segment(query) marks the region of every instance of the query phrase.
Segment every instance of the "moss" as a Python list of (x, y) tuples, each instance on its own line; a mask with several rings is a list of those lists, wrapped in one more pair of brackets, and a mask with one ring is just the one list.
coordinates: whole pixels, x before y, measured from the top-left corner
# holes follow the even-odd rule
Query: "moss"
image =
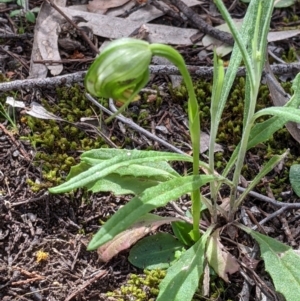
[[(42, 188), (56, 185), (62, 182), (72, 166), (75, 165), (78, 159), (74, 157), (74, 151), (84, 151), (105, 146), (105, 143), (101, 137), (92, 137), (88, 134), (73, 124), (51, 120), (44, 120), (28, 116), (24, 122), (31, 129), (31, 133), (26, 137), (21, 138), (29, 140), (36, 150), (34, 164), (42, 168), (42, 183), (37, 183), (33, 180), (29, 180), (28, 183), (35, 192)], [(50, 112), (69, 122), (75, 123), (81, 120), (79, 118), (94, 116), (99, 110), (93, 106), (86, 98), (81, 87), (77, 84), (71, 87), (59, 87), (56, 91), (58, 98), (57, 102), (51, 104), (46, 100), (42, 100), (42, 104), (45, 109)]]
[(128, 281), (118, 289), (112, 292), (107, 292), (107, 297), (111, 297), (116, 298), (113, 300), (124, 301), (154, 301), (158, 295), (159, 291), (159, 285), (161, 281), (165, 276), (166, 272), (162, 270), (153, 270), (149, 271), (144, 269), (144, 274), (140, 275), (132, 274), (129, 277)]
[[(257, 167), (262, 166), (275, 155), (284, 153), (290, 147), (291, 153), (286, 160), (283, 169), (278, 171), (272, 171), (266, 178), (276, 198), (280, 200), (280, 193), (289, 188), (289, 179), (288, 174), (289, 166), (298, 163), (300, 155), (299, 149), (286, 128), (284, 127), (272, 135), (269, 140), (252, 149), (247, 152), (256, 156), (255, 160), (257, 165), (253, 164), (249, 165), (254, 160), (247, 156), (242, 172), (243, 176), (250, 181), (256, 176), (259, 171)], [(221, 173), (224, 169), (233, 151), (240, 141), (243, 127), (244, 100), (245, 86), (245, 80), (242, 76), (236, 79), (224, 109), (218, 131), (216, 142), (224, 146), (224, 152), (220, 154), (215, 154), (215, 164), (217, 171)], [(201, 128), (210, 129), (210, 99), (212, 83), (207, 81), (200, 80), (193, 83), (200, 108)], [(267, 85), (261, 85), (259, 90), (256, 111), (273, 105), (269, 95), (269, 91)], [(187, 91), (183, 85), (173, 90), (169, 85), (170, 92), (174, 101), (181, 104), (187, 110)], [(286, 92), (292, 95), (293, 91), (291, 89), (292, 84), (289, 82), (281, 84)], [(263, 186), (258, 186), (257, 191), (261, 193), (265, 192)], [(263, 116), (256, 121), (261, 122), (270, 117)]]
[(290, 47), (287, 52), (282, 55), (282, 59), (286, 62), (288, 63), (297, 61), (297, 53), (295, 48), (294, 47)]

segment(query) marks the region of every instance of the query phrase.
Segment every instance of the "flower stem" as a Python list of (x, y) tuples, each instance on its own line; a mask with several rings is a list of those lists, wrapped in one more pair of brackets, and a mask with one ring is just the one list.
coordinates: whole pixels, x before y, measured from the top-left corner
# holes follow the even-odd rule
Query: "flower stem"
[[(154, 55), (165, 57), (175, 65), (177, 66), (183, 78), (187, 88), (189, 98), (188, 101), (188, 111), (189, 125), (191, 136), (192, 145), (193, 153), (193, 175), (199, 175), (199, 164), (200, 142), (200, 123), (199, 108), (194, 89), (192, 80), (190, 75), (185, 64), (183, 57), (173, 48), (167, 45), (157, 44), (150, 44), (150, 47), (153, 54)], [(191, 192), (192, 202), (193, 230), (193, 238), (196, 242), (200, 237), (199, 224), (201, 216), (201, 205), (200, 190), (196, 189)]]

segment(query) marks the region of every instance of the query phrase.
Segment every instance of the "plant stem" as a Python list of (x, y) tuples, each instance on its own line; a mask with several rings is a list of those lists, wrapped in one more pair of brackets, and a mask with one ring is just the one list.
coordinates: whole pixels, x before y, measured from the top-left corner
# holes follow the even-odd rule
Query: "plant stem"
[[(209, 162), (210, 170), (213, 171), (215, 166), (214, 159), (214, 153), (216, 141), (217, 132), (219, 124), (220, 118), (218, 118), (218, 113), (223, 85), (224, 81), (224, 69), (223, 62), (217, 55), (216, 51), (214, 49), (214, 73), (212, 93), (211, 102), (211, 107), (210, 111), (211, 119), (210, 135), (209, 148)], [(216, 181), (210, 182), (210, 187), (212, 207), (211, 214), (213, 223), (217, 223), (217, 207), (218, 185)]]
[[(250, 134), (253, 123), (253, 116), (255, 111), (256, 103), (260, 82), (260, 80), (258, 80), (257, 84), (250, 88), (250, 99), (249, 110), (244, 128), (239, 151), (237, 158), (235, 169), (232, 182), (233, 182), (233, 187), (231, 190), (230, 198), (230, 202), (229, 221), (233, 221), (235, 212), (237, 208), (236, 204), (237, 190), (238, 185), (241, 172), (243, 166), (246, 153)], [(254, 65), (258, 62), (254, 61)]]
[[(189, 125), (191, 136), (192, 145), (193, 153), (193, 175), (199, 175), (199, 164), (200, 142), (200, 123), (199, 108), (194, 89), (192, 80), (184, 61), (183, 57), (173, 48), (167, 45), (157, 44), (150, 44), (150, 48), (153, 54), (164, 57), (171, 61), (171, 62), (177, 66), (183, 78), (187, 88), (189, 98), (188, 101), (188, 111)], [(200, 190), (196, 189), (191, 192), (192, 204), (193, 228), (193, 238), (196, 242), (200, 237), (199, 225), (201, 214), (200, 210), (201, 206)]]

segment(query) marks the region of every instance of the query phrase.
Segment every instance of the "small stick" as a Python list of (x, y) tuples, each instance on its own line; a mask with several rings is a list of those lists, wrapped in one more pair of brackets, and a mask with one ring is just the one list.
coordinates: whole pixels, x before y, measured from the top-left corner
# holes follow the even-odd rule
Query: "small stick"
[[(83, 82), (83, 79), (87, 71), (80, 71), (74, 73), (65, 75), (48, 78), (39, 78), (33, 79), (17, 80), (10, 82), (6, 82), (0, 83), (0, 91), (2, 92), (14, 90), (40, 88), (57, 86), (62, 85), (71, 84), (79, 82)], [(271, 68), (274, 74), (279, 75), (290, 73), (298, 73), (300, 69), (300, 63), (298, 62), (296, 63), (284, 64), (280, 64), (272, 65)], [(150, 65), (149, 68), (151, 74), (172, 75), (180, 75), (179, 69), (172, 65)], [(202, 67), (190, 65), (187, 67), (190, 74), (198, 78), (212, 79), (213, 75), (213, 67)], [(237, 76), (245, 76), (245, 68), (241, 66), (238, 70)], [(264, 76), (266, 73), (264, 71)]]
[(55, 4), (53, 0), (46, 0), (50, 5), (66, 19), (78, 32), (89, 45), (91, 49), (95, 55), (99, 54), (99, 50), (98, 49), (90, 40), (84, 31), (76, 24)]
[[(181, 154), (185, 154), (184, 152), (179, 149), (153, 134), (139, 126), (130, 119), (125, 117), (121, 114), (118, 114), (115, 118), (121, 121), (126, 124), (133, 129), (141, 133), (151, 139), (158, 142), (167, 148), (173, 151)], [(95, 105), (97, 106), (106, 113), (110, 115), (113, 115), (117, 110), (114, 105), (112, 99), (109, 100), (109, 104), (111, 109), (112, 109), (112, 112), (103, 106), (93, 98), (90, 94), (86, 93), (86, 97)]]
[(170, 0), (170, 2), (178, 8), (193, 24), (195, 24), (200, 31), (213, 37), (229, 45), (233, 45), (234, 44), (234, 40), (231, 34), (221, 31), (213, 27), (202, 20), (202, 18), (189, 7), (184, 3), (180, 0)]
[(296, 247), (297, 245), (297, 243), (295, 241), (290, 229), (286, 218), (284, 217), (280, 217), (280, 219), (282, 223), (282, 229), (284, 230), (286, 237), (287, 235), (288, 241), (291, 245), (292, 247)]
[(87, 287), (100, 278), (101, 278), (107, 275), (109, 273), (105, 270), (100, 270), (93, 278), (84, 282), (81, 287), (80, 287), (75, 291), (68, 296), (67, 297), (64, 301), (69, 301), (75, 297)]

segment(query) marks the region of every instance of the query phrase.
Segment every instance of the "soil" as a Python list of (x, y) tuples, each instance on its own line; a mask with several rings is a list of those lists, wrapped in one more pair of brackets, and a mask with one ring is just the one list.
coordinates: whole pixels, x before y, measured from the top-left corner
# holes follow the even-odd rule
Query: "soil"
[[(59, 150), (62, 154), (62, 145), (47, 145), (45, 136), (42, 143), (29, 139), (34, 133), (29, 123), (31, 119), (21, 110), (16, 109), (12, 125), (5, 117), (1, 119), (0, 130), (0, 300), (6, 301), (13, 300), (57, 301), (82, 300), (119, 300), (105, 295), (106, 292), (115, 290), (125, 283), (131, 273), (143, 275), (143, 271), (136, 268), (127, 261), (128, 251), (123, 251), (107, 263), (99, 261), (97, 253), (86, 251), (87, 244), (100, 225), (122, 205), (128, 201), (129, 197), (116, 197), (109, 193), (94, 194), (81, 190), (69, 194), (51, 195), (47, 188), (65, 180), (66, 175), (70, 169), (69, 165), (62, 167), (65, 162), (55, 162), (58, 172), (53, 179), (46, 178), (45, 163), (39, 154), (56, 156)], [(153, 100), (143, 105), (143, 99), (130, 107), (126, 114), (139, 124), (154, 132), (157, 125), (156, 134), (187, 153), (191, 150), (186, 125), (185, 96), (177, 99), (174, 104), (168, 92), (162, 99), (159, 106)], [(236, 216), (237, 220), (247, 217), (250, 224), (257, 224), (261, 231), (297, 249), (300, 242), (299, 209), (289, 210), (273, 218), (263, 226), (258, 225), (259, 221), (273, 213), (279, 208), (254, 196), (250, 196)], [(13, 81), (27, 79), (32, 48), (34, 26), (23, 17), (27, 39), (1, 36), (0, 49), (3, 79)], [(293, 140), (287, 131), (283, 130), (274, 139), (273, 145), (280, 141), (278, 150), (272, 148), (272, 153), (282, 153), (284, 143), (292, 150), (289, 160), (269, 175), (258, 185), (257, 192), (290, 203), (296, 203), (297, 199), (286, 177), (289, 165), (300, 157), (299, 144)], [(119, 147), (164, 150), (164, 147), (115, 121), (106, 130), (106, 136)], [(25, 89), (8, 92), (1, 92), (1, 103), (4, 104), (7, 95), (12, 96), (28, 105), (35, 99), (38, 94), (52, 106), (61, 101), (55, 89), (46, 88), (42, 89)], [(217, 280), (215, 284), (220, 293), (217, 297), (209, 300), (241, 300), (239, 296), (245, 279), (239, 273), (230, 275), (230, 283), (226, 284)], [(270, 300), (276, 299), (271, 281), (265, 273), (258, 256), (252, 263), (255, 267), (252, 274), (246, 269), (251, 280), (267, 294), (269, 289)], [(78, 129), (80, 138), (76, 140), (77, 149), (68, 150), (66, 154), (78, 163), (81, 152), (90, 148), (93, 144), (79, 148), (79, 141), (97, 141), (101, 146), (107, 142), (94, 131), (87, 127)], [(259, 149), (255, 149), (247, 154), (245, 177), (256, 174), (264, 161), (271, 154)], [(243, 241), (244, 245), (254, 246), (250, 237), (232, 234), (228, 228), (223, 234), (224, 244), (228, 251), (241, 259), (241, 252), (236, 243)], [(188, 64), (212, 66), (212, 55), (208, 54), (204, 60), (200, 61), (197, 55), (201, 48), (179, 47)], [(9, 17), (8, 13), (16, 7), (9, 5), (0, 12), (1, 21), (0, 30), (11, 27), (17, 36), (20, 25), (20, 17)], [(291, 8), (275, 10), (271, 28), (276, 28), (283, 19), (296, 15), (299, 10), (299, 4)], [(298, 37), (292, 40), (279, 42), (276, 46), (280, 47), (287, 58), (289, 54), (289, 47), (297, 49), (299, 41)], [(65, 64), (64, 73), (86, 70), (90, 63), (75, 63), (71, 61)], [(168, 90), (169, 79), (162, 75), (157, 75), (151, 79), (150, 88), (154, 85)], [(245, 5), (240, 3), (232, 8), (231, 15), (241, 17), (245, 12)], [(40, 138), (44, 130), (56, 122), (45, 121), (38, 123)], [(64, 132), (65, 123), (57, 122), (62, 136), (68, 140), (73, 139), (71, 134)], [(168, 206), (158, 211), (162, 215), (175, 215), (174, 207)], [(94, 58), (86, 46), (84, 50), (75, 49), (73, 53), (80, 51), (86, 60)], [(171, 16), (159, 19), (156, 23), (175, 24)], [(234, 143), (233, 138), (227, 146), (221, 141), (225, 156)], [(177, 169), (182, 172), (188, 170), (190, 166), (178, 164)], [(42, 1), (30, 1), (30, 8), (39, 7)], [(253, 285), (250, 300), (259, 300)], [(185, 210), (190, 204), (186, 201), (181, 201), (178, 205)], [(141, 112), (146, 113), (145, 118), (137, 118)], [(158, 231), (171, 231), (168, 226)], [(98, 113), (98, 108), (86, 104)], [(291, 22), (290, 26), (297, 25), (297, 21)], [(207, 10), (209, 1), (204, 1)], [(81, 82), (78, 89), (84, 90)], [(197, 12), (204, 14), (198, 7)], [(199, 297), (194, 297), (198, 300), (204, 300)], [(204, 123), (205, 129), (209, 125)], [(280, 182), (281, 177), (286, 179)]]

